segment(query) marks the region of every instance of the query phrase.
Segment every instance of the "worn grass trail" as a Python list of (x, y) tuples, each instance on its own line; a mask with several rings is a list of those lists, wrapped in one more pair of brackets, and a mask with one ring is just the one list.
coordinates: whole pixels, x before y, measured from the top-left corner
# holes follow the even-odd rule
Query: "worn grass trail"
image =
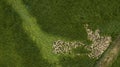
[(32, 38), (32, 41), (36, 43), (39, 48), (41, 49), (41, 53), (42, 53), (44, 59), (46, 59), (51, 62), (59, 61), (57, 59), (57, 58), (58, 57), (51, 53), (52, 48), (51, 50), (52, 42), (57, 38), (55, 37), (51, 37), (53, 36), (44, 33), (39, 27), (37, 23), (37, 20), (29, 14), (29, 13), (25, 7), (25, 6), (21, 0), (7, 0), (8, 4), (12, 6), (12, 8), (17, 12), (15, 13), (19, 13), (18, 14), (22, 20), (22, 22), (23, 28), (26, 33), (30, 38), (31, 40)]
[(105, 53), (100, 59), (98, 62), (99, 63), (96, 63), (95, 67), (111, 67), (113, 62), (114, 62), (119, 54), (120, 50), (120, 36), (118, 36), (118, 37), (111, 45)]

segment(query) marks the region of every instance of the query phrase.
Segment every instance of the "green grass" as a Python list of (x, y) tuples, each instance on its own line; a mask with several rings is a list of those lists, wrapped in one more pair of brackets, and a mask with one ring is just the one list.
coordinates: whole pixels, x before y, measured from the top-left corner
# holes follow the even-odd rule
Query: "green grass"
[(26, 0), (22, 0), (25, 2), (26, 6), (31, 13), (32, 14), (36, 17), (41, 28), (42, 29), (46, 32), (50, 34), (66, 37), (73, 39), (83, 40), (86, 39), (86, 33), (84, 27), (83, 29), (83, 24), (88, 23), (92, 28), (93, 29), (99, 28), (101, 31), (101, 33), (109, 35), (115, 34), (114, 35), (119, 33), (120, 29), (119, 27), (120, 25), (119, 20), (120, 22), (119, 17), (120, 17), (119, 8), (120, 7), (119, 2), (118, 0), (111, 1), (107, 0), (103, 1), (95, 0), (90, 1), (88, 0), (85, 1), (81, 0), (75, 0), (77, 1), (71, 0), (54, 0), (48, 1), (50, 0), (45, 1), (41, 0), (36, 0), (32, 1)]
[(95, 60), (96, 59), (91, 59), (84, 55), (80, 56), (74, 56), (76, 57), (65, 56), (60, 58), (60, 63), (62, 66), (63, 67), (93, 67)]
[(120, 53), (117, 59), (113, 64), (112, 67), (119, 67), (120, 66), (119, 62), (120, 64)]
[(80, 41), (86, 42), (86, 35), (85, 31), (83, 27), (83, 24), (88, 23), (93, 30), (97, 29), (97, 28), (101, 30), (101, 34), (104, 35), (108, 35), (112, 36), (113, 41), (120, 33), (120, 9), (119, 0), (110, 1), (110, 0), (101, 1), (99, 0), (91, 0), (93, 1), (87, 0), (49, 0), (33, 0), (35, 1), (22, 0), (25, 2), (26, 6), (33, 16), (34, 15), (38, 20), (38, 22), (42, 30), (50, 34), (59, 36), (66, 37), (73, 40), (73, 39), (78, 40), (82, 40)]
[[(85, 67), (93, 67), (94, 62), (96, 61), (85, 56), (79, 56), (81, 57), (75, 56), (76, 57), (66, 56), (61, 56), (59, 57), (51, 53), (51, 50), (52, 42), (56, 40), (61, 39), (67, 41), (75, 41), (73, 40), (81, 41), (88, 44), (87, 38), (87, 34), (83, 26), (84, 24), (88, 23), (93, 30), (94, 28), (94, 30), (98, 28), (101, 30), (101, 34), (104, 35), (110, 35), (115, 39), (120, 32), (120, 19), (119, 21), (120, 15), (120, 9), (119, 0), (107, 0), (103, 1), (99, 0), (52, 0), (23, 0), (25, 7), (21, 13), (22, 9), (18, 7), (14, 8), (4, 2), (6, 0), (1, 0), (0, 3), (0, 54), (0, 67), (55, 67), (60, 64), (63, 67), (80, 67), (78, 66)], [(113, 67), (117, 67), (119, 64), (119, 58), (113, 65)], [(53, 63), (48, 62), (53, 60)], [(55, 62), (56, 60), (60, 62)], [(7, 1), (11, 1), (13, 0), (9, 0)], [(26, 10), (27, 7), (27, 12)]]
[(46, 60), (45, 60), (41, 54), (40, 48), (38, 48), (36, 44), (27, 36), (22, 27), (21, 20), (20, 20), (18, 15), (13, 11), (15, 10), (11, 10), (13, 9), (7, 5), (5, 5), (5, 3), (1, 1), (0, 4), (0, 13), (1, 11), (0, 18), (0, 22), (1, 20), (0, 25), (0, 67), (51, 67), (51, 64)]

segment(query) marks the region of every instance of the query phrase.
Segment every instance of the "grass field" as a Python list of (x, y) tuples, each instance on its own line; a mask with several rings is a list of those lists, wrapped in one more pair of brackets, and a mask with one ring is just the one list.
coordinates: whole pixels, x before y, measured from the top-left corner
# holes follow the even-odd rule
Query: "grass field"
[[(2, 0), (0, 2), (0, 67), (55, 67), (59, 66), (64, 67), (93, 67), (94, 63), (95, 63), (95, 59), (91, 59), (86, 56), (77, 56), (73, 57), (69, 56), (58, 56), (51, 53), (52, 49), (51, 49), (53, 41), (60, 39), (67, 41), (81, 41), (87, 44), (89, 44), (87, 38), (87, 34), (85, 30), (83, 25), (87, 23), (88, 23), (93, 30), (97, 29), (98, 27), (101, 31), (101, 35), (108, 35), (112, 36), (113, 40), (119, 35), (120, 31), (120, 9), (119, 0), (106, 0), (102, 1), (98, 0), (51, 0), (19, 0), (15, 3), (14, 0)], [(120, 57), (118, 57), (118, 58), (112, 67), (119, 67), (120, 65)], [(9, 1), (9, 5), (7, 2)], [(19, 2), (23, 1), (23, 3)]]

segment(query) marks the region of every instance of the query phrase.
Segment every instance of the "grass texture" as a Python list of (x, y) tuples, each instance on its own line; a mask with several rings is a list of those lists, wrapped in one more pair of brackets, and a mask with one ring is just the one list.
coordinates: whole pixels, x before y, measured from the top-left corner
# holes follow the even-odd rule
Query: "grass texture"
[[(87, 44), (89, 44), (87, 38), (87, 34), (85, 30), (83, 25), (87, 23), (88, 23), (93, 30), (97, 29), (97, 28), (101, 30), (101, 34), (104, 35), (108, 35), (112, 36), (113, 40), (119, 35), (120, 31), (120, 9), (119, 0), (103, 0), (105, 1), (97, 0), (1, 0), (0, 3), (0, 54), (0, 67), (55, 67), (59, 66), (64, 67), (93, 67), (95, 60), (91, 59), (86, 56), (74, 56), (76, 57), (68, 56), (58, 56), (51, 53), (52, 49), (51, 49), (53, 41), (60, 39), (67, 41), (72, 41), (76, 40), (77, 41), (81, 41)], [(119, 57), (113, 65), (113, 67), (115, 67), (120, 66), (119, 63)]]

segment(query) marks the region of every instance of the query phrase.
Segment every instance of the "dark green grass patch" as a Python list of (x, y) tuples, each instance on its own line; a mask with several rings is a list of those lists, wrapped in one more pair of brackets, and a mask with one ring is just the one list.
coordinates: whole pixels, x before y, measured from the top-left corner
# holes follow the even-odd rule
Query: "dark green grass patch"
[(82, 55), (89, 53), (90, 53), (90, 51), (84, 48), (84, 46), (80, 47), (78, 47), (74, 49), (73, 48), (73, 53), (78, 54), (84, 54)]
[(62, 66), (63, 67), (93, 67), (95, 60), (96, 59), (91, 59), (88, 57), (84, 55), (82, 56), (74, 56), (76, 57), (65, 56), (60, 58), (60, 63)]
[(2, 4), (4, 4), (4, 2), (0, 1), (0, 14), (1, 12), (0, 17), (0, 67), (16, 67), (17, 64), (18, 66), (20, 62), (21, 64), (21, 58), (15, 53), (14, 48), (15, 44), (12, 31), (14, 24), (13, 22), (15, 22), (14, 17), (14, 16), (10, 14), (14, 12), (12, 10), (8, 9), (10, 7)]
[(120, 65), (120, 54), (119, 52), (119, 56), (118, 56), (116, 61), (113, 63), (112, 67), (119, 67)]
[(21, 20), (20, 20), (18, 15), (13, 11), (11, 7), (7, 5), (2, 1), (0, 1), (0, 14), (1, 12), (0, 17), (0, 67), (52, 67), (52, 65), (51, 64), (46, 61), (48, 60), (43, 59), (40, 51), (40, 48), (37, 47), (35, 43), (32, 42), (29, 38), (24, 32), (21, 25)]

